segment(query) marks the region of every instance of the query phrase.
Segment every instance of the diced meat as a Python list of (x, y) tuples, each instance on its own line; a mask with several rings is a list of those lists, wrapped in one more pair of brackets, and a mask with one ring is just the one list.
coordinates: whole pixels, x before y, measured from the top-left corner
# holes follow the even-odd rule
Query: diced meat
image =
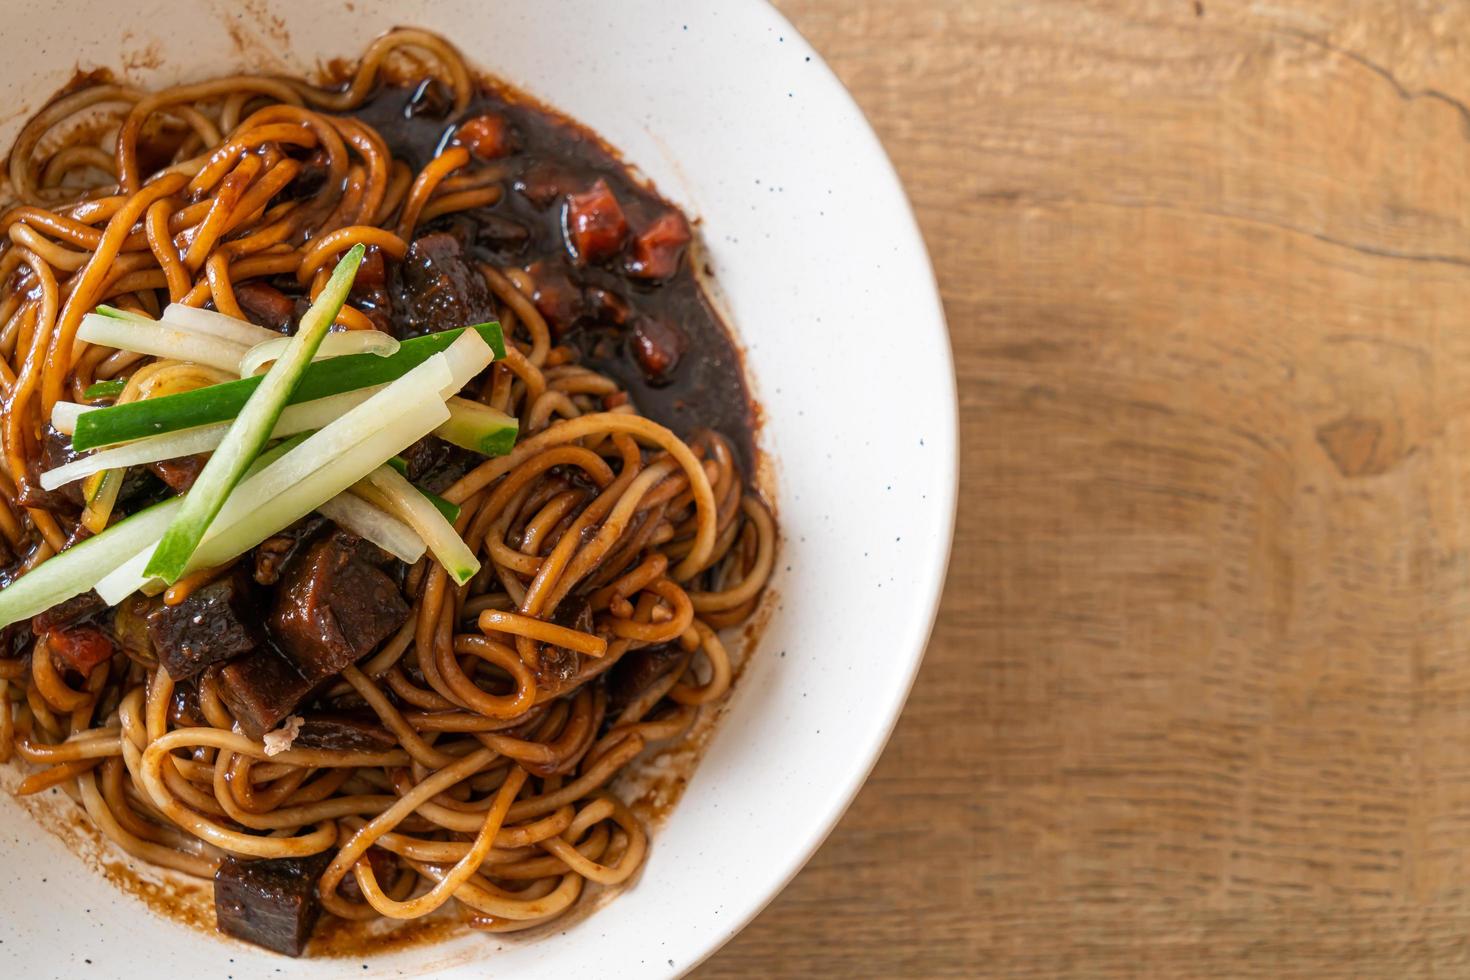
[[(547, 689), (556, 690), (575, 675), (582, 658), (577, 652), (563, 647), (548, 644), (542, 647), (537, 668), (538, 682)], [(569, 629), (590, 633), (594, 632), (592, 611), (589, 603), (585, 597), (569, 597), (561, 602), (551, 617), (552, 623)]]
[(289, 956), (301, 956), (320, 915), (321, 907), (317, 889), (318, 881), (331, 860), (331, 851), (304, 858), (286, 858), (248, 861), (226, 856), (215, 873), (215, 908), (218, 928), (222, 933)]
[(113, 619), (112, 632), (122, 650), (134, 661), (150, 669), (157, 666), (157, 659), (149, 632), (147, 617), (162, 604), (162, 596), (149, 597), (136, 593), (121, 602), (116, 608)]
[(382, 288), (386, 282), (386, 264), (381, 249), (376, 246), (371, 246), (365, 252), (352, 285), (351, 295), (359, 295), (369, 291)]
[(407, 476), (410, 481), (436, 493), (440, 492), (452, 484), (482, 459), (475, 454), (430, 435), (412, 444), (399, 455), (407, 465)]
[(368, 249), (361, 263), (350, 294), (350, 301), (353, 307), (363, 314), (374, 324), (375, 328), (392, 334), (391, 313), (391, 299), (386, 287), (387, 277), (386, 263), (381, 250), (375, 246)]
[[(374, 846), (369, 848), (364, 855), (373, 871), (374, 876), (382, 889), (391, 889), (396, 882), (402, 869), (394, 855), (383, 848)], [(349, 902), (362, 903), (368, 901), (357, 884), (356, 874), (347, 874), (339, 885), (340, 892)]]
[(568, 195), (564, 207), (562, 221), (568, 249), (579, 264), (597, 260), (615, 254), (620, 248), (628, 230), (627, 221), (615, 196), (605, 180), (599, 178), (587, 191)]
[(411, 244), (401, 266), (402, 301), (410, 335), (475, 324), (495, 319), (495, 308), (492, 295), (483, 276), (466, 258), (460, 239), (445, 231), (434, 231), (421, 236)]
[(578, 179), (577, 175), (551, 161), (540, 161), (527, 168), (514, 184), (515, 190), (529, 200), (538, 208), (545, 208), (558, 198), (573, 191), (577, 184)]
[(526, 268), (534, 283), (533, 302), (555, 335), (560, 336), (571, 330), (586, 313), (586, 300), (580, 287), (573, 282), (562, 265), (539, 261)]
[(287, 199), (304, 199), (314, 197), (324, 184), (329, 171), (328, 162), (328, 155), (325, 150), (318, 148), (309, 153), (302, 162), (302, 168), (287, 186), (282, 196)]
[(636, 322), (629, 341), (634, 358), (647, 381), (652, 385), (667, 383), (687, 347), (687, 338), (681, 328), (664, 320), (650, 317), (640, 317)]
[(336, 535), (338, 542), (353, 555), (362, 561), (374, 566), (382, 567), (387, 565), (394, 560), (392, 555), (374, 543), (349, 532), (339, 530)]
[(450, 457), (454, 455), (456, 447), (430, 434), (414, 442), (399, 454), (406, 465), (406, 477), (416, 484), (420, 484), (428, 477), (450, 463)]
[(178, 727), (191, 727), (202, 726), (206, 723), (200, 705), (197, 685), (193, 681), (175, 684), (169, 706), (168, 715), (170, 723)]
[(236, 300), (248, 319), (257, 325), (272, 330), (285, 331), (295, 316), (296, 300), (288, 296), (280, 290), (264, 282), (251, 281), (235, 284), (234, 291)]
[(279, 579), (283, 566), (295, 553), (302, 542), (312, 537), (325, 523), (324, 519), (311, 515), (264, 541), (255, 548), (253, 578), (260, 585), (274, 585)]
[(638, 649), (625, 654), (607, 673), (607, 687), (610, 713), (619, 711), (676, 666), (685, 655), (677, 644), (666, 644)]
[(677, 271), (685, 248), (691, 240), (690, 230), (684, 217), (675, 210), (665, 212), (644, 230), (636, 235), (631, 248), (631, 256), (624, 265), (629, 276), (653, 280), (667, 279)]
[(324, 680), (373, 651), (402, 625), (410, 611), (392, 578), (364, 558), (354, 538), (338, 533), (323, 538), (293, 558), (283, 573), (269, 624), (283, 651), (310, 685)]
[(586, 633), (594, 633), (593, 616), (590, 604), (585, 597), (572, 596), (565, 599), (557, 607), (551, 618), (552, 622), (565, 628)]
[[(393, 888), (403, 868), (392, 853), (382, 848), (374, 846), (369, 848), (364, 854), (380, 887), (385, 890)], [(366, 899), (358, 885), (355, 874), (349, 874), (344, 877), (339, 886), (339, 890), (344, 898), (353, 903), (366, 903)]]
[(78, 624), (89, 619), (108, 607), (94, 590), (89, 590), (64, 601), (32, 618), (31, 627), (34, 633), (44, 633)]
[(96, 667), (110, 659), (117, 650), (111, 637), (94, 625), (80, 625), (45, 632), (46, 643), (54, 664), (59, 670), (76, 672), (84, 679), (88, 678)]
[[(27, 472), (22, 474), (18, 488), (18, 502), (24, 506), (66, 511), (78, 511), (83, 505), (83, 481), (74, 481), (52, 491), (41, 489), (38, 479), (40, 473), (79, 459), (83, 455), (73, 451), (70, 437), (59, 432), (48, 424), (43, 427), (39, 456), (27, 461)], [(133, 468), (126, 472), (118, 498), (119, 504), (124, 504), (138, 497), (151, 481), (145, 470)]]
[(0, 629), (0, 656), (9, 659), (16, 658), (24, 654), (33, 643), (34, 637), (28, 621), (23, 620)]
[(238, 565), (227, 574), (194, 590), (176, 606), (161, 605), (148, 615), (148, 633), (160, 662), (175, 681), (194, 677), (210, 665), (250, 652), (264, 642), (260, 608), (249, 577), (243, 568)]
[(443, 442), (432, 436), (427, 436), (409, 445), (399, 455), (406, 465), (406, 477), (413, 482), (418, 482), (434, 463), (442, 453)]
[(278, 581), (281, 567), (294, 551), (298, 543), (296, 538), (289, 534), (277, 534), (265, 540), (254, 550), (253, 577), (256, 582), (262, 585), (272, 585)]
[[(382, 848), (374, 846), (365, 851), (364, 856), (368, 862), (381, 889), (391, 889), (401, 871), (401, 867), (392, 853)], [(344, 877), (339, 885), (339, 890), (344, 898), (353, 903), (366, 903), (367, 899), (362, 893), (357, 883), (355, 874), (350, 873)]]
[(146, 464), (148, 470), (158, 477), (177, 494), (182, 495), (190, 489), (209, 458), (209, 454), (202, 453), (166, 460), (155, 461)]
[(584, 290), (588, 314), (597, 321), (617, 326), (623, 326), (631, 316), (631, 309), (627, 300), (615, 292), (595, 287)]
[[(80, 458), (81, 454), (74, 451), (70, 437), (61, 433), (47, 423), (42, 429), (40, 472), (56, 468)], [(21, 503), (30, 506), (45, 506), (48, 498), (60, 497), (75, 508), (80, 508), (84, 505), (83, 481), (74, 481), (49, 492), (41, 490), (38, 484), (27, 478), (21, 481)]]
[(577, 652), (553, 645), (547, 645), (542, 648), (536, 670), (537, 686), (544, 691), (557, 692), (576, 675), (581, 658)]
[(445, 85), (436, 78), (425, 78), (415, 89), (404, 108), (404, 114), (410, 118), (424, 117), (435, 119), (444, 119), (453, 107), (453, 96)]
[(267, 644), (254, 652), (215, 668), (216, 686), (220, 697), (247, 735), (259, 739), (293, 712), (299, 702), (311, 692), (315, 685), (304, 678), (280, 652)]
[(346, 714), (308, 714), (299, 728), (295, 742), (295, 747), (362, 752), (383, 752), (393, 749), (397, 744), (396, 738), (386, 729), (376, 722)]
[(454, 140), (479, 159), (488, 160), (504, 156), (511, 152), (511, 137), (509, 125), (502, 115), (490, 113), (469, 119), (457, 129)]
[[(43, 427), (40, 458), (19, 483), (19, 502), (25, 506), (37, 506), (52, 509), (80, 509), (84, 504), (83, 489), (84, 481), (74, 481), (52, 491), (42, 490), (37, 480), (39, 473), (74, 461), (84, 455), (73, 451), (70, 437), (57, 431), (49, 423)], [(137, 498), (153, 482), (145, 469), (131, 468), (126, 471), (118, 496), (118, 504), (125, 504)]]

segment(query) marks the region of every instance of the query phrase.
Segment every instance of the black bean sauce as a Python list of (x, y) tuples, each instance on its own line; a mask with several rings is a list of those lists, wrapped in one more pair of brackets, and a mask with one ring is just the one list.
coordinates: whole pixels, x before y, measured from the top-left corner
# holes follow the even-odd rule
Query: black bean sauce
[[(352, 114), (377, 129), (394, 154), (417, 172), (455, 138), (473, 149), (489, 118), (504, 151), (475, 155), (460, 174), (493, 167), (502, 175), (503, 196), (495, 204), (438, 218), (420, 226), (415, 237), (446, 229), (466, 244), (471, 257), (527, 270), (537, 284), (537, 305), (547, 317), (555, 340), (575, 348), (582, 363), (623, 385), (637, 410), (686, 438), (699, 428), (714, 429), (732, 442), (747, 479), (752, 476), (754, 415), (737, 350), (696, 279), (686, 248), (665, 278), (639, 277), (638, 236), (661, 220), (686, 227), (675, 208), (637, 180), (596, 135), (569, 120), (500, 92), (483, 91), (463, 113), (452, 114), (446, 94), (432, 81), (415, 87), (385, 86)], [(621, 209), (628, 229), (622, 241), (594, 256), (578, 256), (568, 244), (568, 198), (594, 191), (600, 180)]]

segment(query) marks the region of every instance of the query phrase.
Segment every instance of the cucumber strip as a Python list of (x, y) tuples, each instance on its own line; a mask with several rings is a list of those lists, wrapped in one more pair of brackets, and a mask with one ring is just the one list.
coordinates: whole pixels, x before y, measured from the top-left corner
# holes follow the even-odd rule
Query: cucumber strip
[(376, 545), (406, 564), (412, 564), (425, 554), (426, 544), (411, 527), (377, 506), (349, 493), (343, 493), (321, 503), (316, 510), (343, 528)]
[[(227, 562), (338, 495), (392, 455), (430, 431), (448, 414), (433, 388), (420, 388), (417, 393), (395, 392), (388, 401), (365, 403), (359, 410), (311, 436), (237, 488), (223, 514), (211, 526), (209, 535), (194, 554), (190, 567), (209, 567)], [(146, 571), (155, 548), (147, 547), (96, 585), (99, 595), (112, 606), (148, 584), (153, 577)]]
[[(367, 353), (381, 357), (390, 356), (399, 350), (401, 343), (390, 335), (377, 330), (354, 330), (345, 332), (329, 333), (323, 340), (314, 360), (323, 360), (352, 354)], [(262, 365), (280, 356), (291, 339), (280, 335), (250, 348), (239, 364), (238, 373), (243, 377), (254, 376)]]
[(90, 533), (97, 534), (105, 530), (113, 509), (117, 501), (125, 474), (122, 470), (105, 470), (98, 473), (83, 486), (83, 493), (85, 505), (80, 516), (81, 523)]
[[(101, 470), (124, 467), (211, 451), (218, 447), (229, 427), (227, 422), (213, 425), (181, 430), (102, 450), (39, 474), (39, 481), (43, 489), (52, 490)], [(273, 439), (323, 427), (383, 389), (379, 386), (288, 406), (281, 414), (271, 434)]]
[[(458, 390), (492, 361), (493, 351), (473, 332), (459, 336), (450, 350), (423, 363), (319, 431), (271, 465), (239, 486), (221, 516), (218, 534), (210, 534), (194, 567), (204, 567), (226, 561), (313, 509), (322, 500), (330, 499), (443, 422), (449, 413), (442, 400), (446, 390)], [(294, 514), (278, 526), (259, 532), (259, 528), (275, 522), (281, 510)]]
[[(108, 583), (141, 576), (147, 561), (172, 519), (172, 515), (183, 506), (184, 497), (175, 497), (153, 508), (168, 506), (170, 513), (169, 521), (158, 527), (152, 537), (140, 543), (125, 560), (102, 570), (92, 586), (109, 606), (114, 606), (137, 588), (127, 589), (115, 598), (108, 598), (113, 592), (108, 589)], [(308, 436), (301, 434), (278, 443), (259, 456), (247, 471), (250, 476), (257, 473), (305, 440)], [(50, 564), (63, 556), (58, 556), (44, 564)], [(61, 555), (69, 554), (73, 549), (69, 549)], [(0, 597), (4, 597), (5, 591), (0, 591)], [(110, 527), (103, 535), (112, 531)]]
[[(68, 420), (63, 412), (61, 422), (71, 422), (75, 449), (79, 451), (130, 441), (180, 429), (227, 421), (235, 417), (261, 381), (261, 377), (251, 377), (176, 394), (105, 408), (81, 407), (85, 410)], [(504, 356), (504, 345), (499, 324), (492, 322), (469, 328), (458, 328), (403, 341), (397, 354), (383, 358), (370, 354), (348, 355), (308, 367), (290, 402), (303, 402), (392, 381), (434, 355), (446, 350), (467, 329), (478, 333), (499, 358)], [(61, 431), (67, 431), (57, 424), (57, 414), (53, 412), (53, 424)]]
[[(316, 465), (307, 476), (271, 498), (266, 506), (259, 506), (206, 543), (201, 553), (200, 567), (221, 563), (234, 557), (270, 535), (276, 533), (342, 492), (381, 464), (381, 460), (397, 452), (429, 432), (446, 414), (443, 403), (429, 395), (406, 404), (401, 399), (390, 406), (397, 414), (390, 425), (382, 426), (355, 445), (343, 448), (331, 458), (329, 466)], [(250, 492), (246, 499), (259, 501), (272, 483), (270, 472), (263, 470), (259, 477), (262, 489)], [(378, 421), (389, 404), (375, 406)], [(300, 450), (304, 457), (309, 450), (304, 443)]]
[[(51, 490), (105, 469), (118, 468), (215, 450), (229, 427), (225, 423), (172, 432), (103, 450), (42, 473), (39, 479), (43, 489)], [(321, 428), (382, 390), (386, 386), (374, 386), (307, 402), (290, 405), (282, 412), (272, 433), (274, 439), (309, 430)], [(475, 364), (484, 362), (494, 354), (477, 334), (470, 334), (468, 339), (461, 339), (444, 353), (455, 357), (450, 383), (439, 393), (446, 398), (464, 385), (454, 378), (478, 374)], [(497, 420), (503, 419), (511, 434), (496, 454), (507, 453), (514, 443), (516, 419), (488, 409)], [(456, 398), (450, 398), (451, 420), (435, 432), (450, 441), (442, 432), (455, 424), (455, 403), (460, 402), (474, 410), (483, 406)], [(440, 509), (453, 506), (444, 501)]]
[[(100, 589), (102, 581), (142, 552), (144, 558), (164, 532), (183, 503), (183, 498), (172, 498), (125, 518), (96, 535), (82, 541), (47, 560), (0, 591), (0, 627), (20, 621), (95, 587)], [(301, 442), (304, 436), (274, 446), (251, 466), (251, 472), (257, 472)]]
[(94, 400), (110, 398), (114, 398), (121, 395), (127, 384), (126, 378), (113, 380), (95, 382), (83, 391), (83, 397), (88, 400)]
[(297, 334), (292, 337), (289, 347), (264, 376), (187, 494), (183, 505), (149, 561), (146, 571), (172, 585), (184, 572), (208, 528), (256, 455), (264, 448), (279, 417), (347, 297), (366, 248), (354, 246), (338, 264), (321, 293), (303, 317)]
[(518, 420), (489, 406), (459, 397), (453, 397), (449, 399), (450, 420), (436, 431), (436, 435), (448, 442), (486, 456), (497, 456), (509, 453), (514, 446), (518, 433)]
[(174, 303), (165, 308), (160, 318), (164, 322), (183, 330), (227, 340), (249, 348), (266, 341), (283, 338), (282, 334), (219, 312), (192, 307), (182, 304)]
[(93, 309), (97, 314), (111, 318), (129, 320), (145, 323), (155, 322), (151, 318), (140, 313), (132, 312), (104, 304), (100, 304)]
[(181, 500), (175, 497), (122, 520), (96, 535), (78, 543), (42, 563), (0, 591), (0, 626), (6, 626), (33, 616), (91, 589), (103, 578), (161, 535), (181, 505)]
[[(452, 524), (457, 521), (461, 508), (420, 485), (414, 484), (415, 488)], [(407, 478), (407, 462), (400, 456), (395, 456), (387, 461), (386, 465), (390, 466), (400, 474)]]
[(188, 361), (234, 372), (248, 349), (239, 344), (174, 328), (162, 322), (144, 321), (90, 313), (83, 317), (76, 338), (87, 343), (159, 357)]
[(451, 524), (458, 520), (461, 508), (457, 505), (420, 486), (415, 485), (415, 489)]
[[(434, 429), (447, 418), (442, 391), (459, 389), (489, 364), (494, 354), (477, 334), (467, 333), (456, 339), (453, 358), (446, 352), (426, 361), (310, 437), (297, 437), (289, 451), (236, 487), (189, 563), (191, 569), (224, 563), (313, 510)], [(101, 597), (112, 606), (153, 579), (146, 570), (155, 549), (150, 546), (95, 585)], [(469, 354), (480, 350), (478, 360)]]
[(381, 494), (393, 507), (392, 514), (415, 530), (431, 552), (457, 584), (464, 585), (479, 571), (480, 564), (475, 555), (445, 518), (423, 494), (392, 466), (380, 466), (366, 476), (366, 482)]
[[(119, 468), (215, 450), (228, 430), (226, 423), (173, 432), (102, 450), (40, 474), (39, 481), (43, 489), (52, 490), (105, 469)], [(300, 432), (321, 428), (382, 390), (384, 386), (375, 386), (289, 406), (282, 412), (272, 433), (272, 438), (280, 438)], [(477, 335), (471, 334), (452, 346), (458, 369), (440, 395), (446, 397), (463, 385), (452, 378), (479, 373), (473, 366), (494, 355)], [(496, 419), (503, 419), (510, 432), (509, 441), (501, 440), (498, 454), (508, 452), (514, 443), (516, 420), (490, 409)], [(450, 398), (451, 419), (435, 432), (450, 441), (442, 432), (455, 424), (456, 402), (478, 409), (482, 406), (456, 398)], [(441, 508), (454, 506), (442, 500)]]

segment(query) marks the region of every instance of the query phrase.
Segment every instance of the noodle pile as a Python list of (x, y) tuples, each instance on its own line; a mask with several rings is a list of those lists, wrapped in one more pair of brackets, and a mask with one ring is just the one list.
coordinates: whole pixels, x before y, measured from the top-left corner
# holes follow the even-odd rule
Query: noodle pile
[[(99, 830), (135, 858), (190, 875), (211, 877), (222, 857), (273, 858), (333, 854), (319, 888), (326, 911), (346, 919), (417, 919), (449, 904), (476, 927), (499, 933), (536, 926), (568, 911), (589, 882), (614, 886), (636, 873), (649, 847), (645, 827), (608, 784), (650, 744), (677, 738), (730, 687), (731, 664), (717, 632), (752, 613), (772, 566), (776, 530), (766, 506), (747, 490), (729, 443), (709, 430), (684, 441), (615, 398), (617, 383), (584, 367), (554, 339), (530, 298), (536, 284), (524, 270), (483, 266), (509, 348), (469, 396), (520, 418), (521, 440), (509, 455), (480, 462), (442, 494), (462, 508), (455, 528), (484, 561), (481, 573), (461, 588), (428, 556), (406, 572), (411, 620), (367, 659), (345, 670), (324, 699), (333, 708), (370, 710), (398, 742), (390, 752), (289, 748), (274, 754), (240, 732), (207, 673), (197, 686), (202, 725), (179, 723), (173, 682), (153, 657), (127, 646), (77, 687), (43, 649), (0, 647), (0, 760), (16, 757), (35, 766), (20, 792), (60, 787), (77, 798)], [(76, 340), (81, 317), (102, 302), (156, 317), (166, 302), (205, 305), (244, 319), (234, 288), (248, 280), (292, 275), (315, 296), (340, 253), (360, 242), (397, 261), (425, 221), (494, 201), (505, 191), (491, 168), (476, 169), (463, 147), (449, 146), (417, 174), (392, 157), (377, 131), (342, 113), (362, 104), (388, 68), (437, 78), (465, 108), (476, 84), (459, 55), (434, 35), (400, 29), (375, 41), (340, 90), (262, 76), (231, 77), (150, 93), (102, 82), (59, 97), (23, 129), (8, 163), (13, 207), (0, 218), (0, 389), (3, 393), (0, 541), (13, 575), (35, 567), (89, 532), (68, 508), (50, 506), (35, 484), (45, 422), (57, 400), (79, 400), (94, 381), (129, 376), (127, 401), (222, 381), (210, 369), (87, 345)], [(672, 667), (619, 705), (611, 705), (605, 675), (625, 654), (666, 647)], [(325, 162), (326, 179), (311, 197), (283, 196), (309, 151)], [(362, 311), (344, 307), (340, 329), (372, 327)], [(556, 615), (585, 601), (592, 627)]]

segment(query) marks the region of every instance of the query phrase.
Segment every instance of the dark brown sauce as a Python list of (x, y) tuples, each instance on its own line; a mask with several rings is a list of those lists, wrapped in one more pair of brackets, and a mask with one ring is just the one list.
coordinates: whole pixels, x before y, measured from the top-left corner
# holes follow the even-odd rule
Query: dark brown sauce
[[(423, 107), (429, 97), (413, 86), (385, 85), (351, 114), (378, 129), (393, 153), (417, 173), (452, 139), (457, 125), (490, 112), (507, 120), (514, 153), (490, 161), (472, 160), (470, 168), (493, 167), (504, 172), (505, 193), (496, 204), (431, 221), (421, 231), (469, 222), (474, 256), (498, 265), (533, 269), (548, 288), (564, 275), (587, 309), (559, 338), (577, 349), (581, 363), (616, 380), (627, 390), (637, 410), (686, 438), (699, 428), (712, 428), (733, 442), (747, 481), (753, 476), (755, 413), (744, 379), (740, 354), (697, 279), (687, 250), (674, 275), (660, 282), (646, 282), (623, 274), (621, 256), (579, 266), (569, 253), (562, 227), (562, 203), (566, 194), (584, 192), (600, 178), (608, 184), (634, 230), (646, 226), (674, 207), (628, 170), (608, 145), (586, 128), (489, 81), (463, 113), (443, 114)], [(682, 332), (688, 344), (668, 376), (650, 382), (631, 350), (636, 321), (655, 321)], [(627, 303), (628, 314), (619, 326), (594, 301), (599, 289)], [(542, 204), (518, 188), (529, 184), (561, 191)], [(508, 240), (513, 228), (525, 229), (524, 240)]]

